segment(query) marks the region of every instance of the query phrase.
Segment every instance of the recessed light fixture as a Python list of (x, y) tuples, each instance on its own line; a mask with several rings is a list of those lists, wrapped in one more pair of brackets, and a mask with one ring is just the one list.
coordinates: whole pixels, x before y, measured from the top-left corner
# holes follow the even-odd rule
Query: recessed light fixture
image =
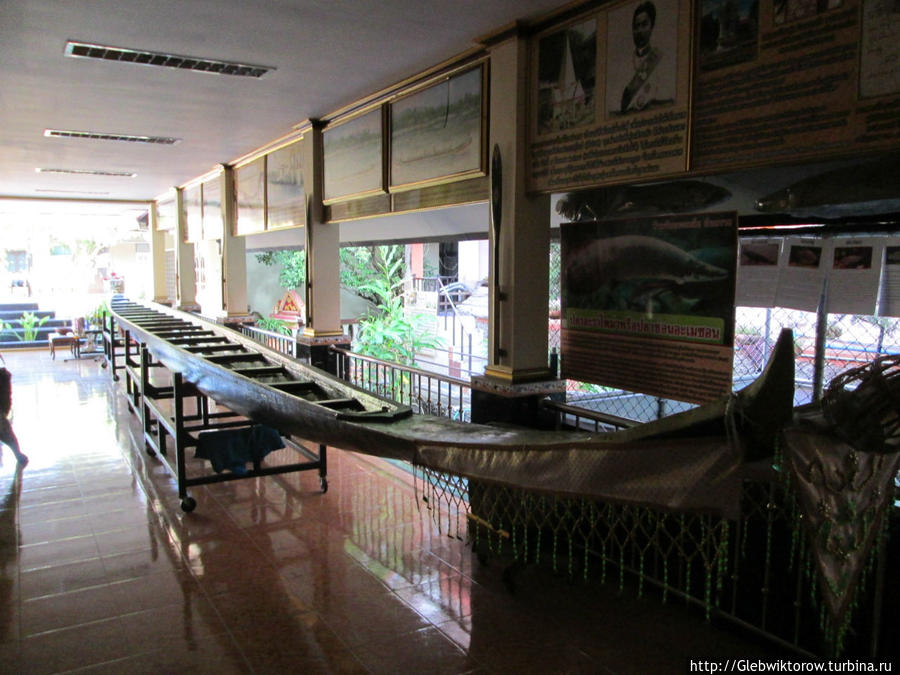
[(69, 174), (82, 175), (135, 178), (137, 174), (132, 172), (95, 170), (69, 169), (61, 168), (36, 168), (35, 171), (39, 173), (48, 173)]
[(87, 58), (130, 63), (228, 75), (259, 78), (275, 68), (268, 66), (263, 66), (171, 54), (73, 41), (66, 42), (65, 56), (77, 58)]
[(141, 135), (119, 134), (99, 132), (70, 130), (45, 129), (43, 136), (53, 138), (77, 138), (81, 139), (115, 141), (164, 145), (173, 145), (178, 143), (183, 139), (171, 137), (149, 136)]

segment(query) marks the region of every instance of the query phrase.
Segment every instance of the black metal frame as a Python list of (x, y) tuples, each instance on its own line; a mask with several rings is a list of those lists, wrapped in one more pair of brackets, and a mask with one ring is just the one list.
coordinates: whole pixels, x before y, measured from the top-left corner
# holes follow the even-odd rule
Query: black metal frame
[[(104, 332), (105, 352), (112, 379), (119, 380), (118, 370), (125, 372), (125, 386), (130, 411), (138, 415), (141, 420), (145, 449), (149, 455), (157, 458), (176, 479), (181, 507), (185, 512), (193, 511), (197, 501), (187, 493), (191, 486), (300, 471), (317, 470), (322, 491), (327, 492), (327, 448), (320, 443), (317, 454), (289, 436), (284, 436), (286, 445), (305, 457), (307, 461), (269, 467), (262, 466), (258, 459), (244, 474), (218, 473), (194, 477), (187, 477), (186, 449), (197, 446), (197, 433), (203, 431), (252, 427), (254, 421), (226, 409), (210, 413), (209, 398), (190, 383), (183, 380), (181, 373), (169, 371), (160, 363), (155, 360), (145, 344), (138, 345), (138, 360), (133, 357), (132, 349), (135, 345), (128, 331), (123, 331), (121, 339), (116, 334), (114, 319), (110, 318), (108, 330)], [(151, 382), (150, 371), (155, 368), (163, 368), (170, 375), (171, 385), (159, 386)], [(195, 412), (187, 415), (184, 403), (187, 398), (195, 398)], [(170, 455), (168, 438), (173, 441), (174, 459)], [(168, 411), (161, 401), (171, 401)], [(119, 355), (123, 362), (119, 366)]]

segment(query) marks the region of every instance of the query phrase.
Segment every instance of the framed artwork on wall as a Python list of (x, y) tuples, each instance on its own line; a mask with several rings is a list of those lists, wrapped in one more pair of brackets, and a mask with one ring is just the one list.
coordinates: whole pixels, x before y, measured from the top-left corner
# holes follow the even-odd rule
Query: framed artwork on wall
[(235, 189), (237, 204), (234, 234), (238, 236), (257, 233), (265, 231), (265, 157), (260, 157), (238, 167), (234, 171)]
[(326, 128), (323, 133), (324, 194), (323, 203), (328, 204), (378, 194), (384, 192), (384, 153), (383, 110), (380, 106), (360, 115)]
[(485, 148), (486, 126), (485, 84), (486, 70), (482, 64), (436, 82), (402, 97), (392, 103), (390, 109), (390, 191), (398, 191), (486, 175), (486, 155)]
[(306, 197), (302, 167), (301, 140), (269, 153), (266, 158), (266, 221), (268, 230), (305, 226), (306, 221)]

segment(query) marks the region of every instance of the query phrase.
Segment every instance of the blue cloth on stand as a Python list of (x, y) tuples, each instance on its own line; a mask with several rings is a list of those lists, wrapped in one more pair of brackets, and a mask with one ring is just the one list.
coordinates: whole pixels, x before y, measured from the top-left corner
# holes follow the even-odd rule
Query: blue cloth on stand
[(246, 463), (260, 461), (271, 452), (285, 447), (280, 434), (276, 429), (263, 425), (255, 425), (248, 428), (201, 431), (198, 435), (195, 457), (208, 460), (217, 473), (229, 470), (238, 475), (247, 474)]

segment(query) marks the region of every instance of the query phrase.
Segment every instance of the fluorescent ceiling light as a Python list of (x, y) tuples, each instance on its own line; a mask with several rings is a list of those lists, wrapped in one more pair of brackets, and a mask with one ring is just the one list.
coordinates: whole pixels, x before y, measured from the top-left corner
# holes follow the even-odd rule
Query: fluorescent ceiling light
[(68, 174), (83, 175), (117, 177), (125, 177), (134, 178), (137, 174), (132, 172), (93, 170), (72, 169), (58, 168), (36, 168), (35, 171), (39, 173), (51, 173)]
[(154, 136), (136, 135), (86, 131), (49, 129), (44, 129), (44, 137), (59, 138), (74, 138), (96, 140), (117, 141), (135, 143), (141, 143), (165, 145), (173, 145), (180, 142), (181, 138)]
[(204, 72), (238, 76), (260, 78), (275, 67), (263, 66), (171, 54), (87, 43), (69, 40), (66, 44), (65, 55), (69, 57), (97, 59)]

